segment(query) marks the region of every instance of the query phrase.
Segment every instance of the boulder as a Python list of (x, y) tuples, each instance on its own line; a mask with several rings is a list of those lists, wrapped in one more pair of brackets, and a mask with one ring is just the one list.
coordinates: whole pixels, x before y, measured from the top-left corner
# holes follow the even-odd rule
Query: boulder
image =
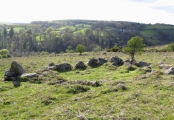
[(102, 65), (108, 61), (102, 58), (93, 58), (89, 60), (87, 64), (92, 67), (97, 67)]
[(23, 74), (24, 72), (25, 74), (25, 71), (21, 65), (15, 61), (14, 60), (11, 64), (11, 68), (8, 70), (11, 72), (13, 72), (19, 75)]
[(72, 66), (68, 63), (64, 63), (62, 64), (54, 65), (56, 66), (56, 70), (62, 72), (72, 70)]
[(174, 67), (170, 67), (169, 69), (164, 72), (169, 75), (174, 74)]
[(39, 75), (36, 73), (25, 73), (21, 75), (20, 80), (21, 81), (26, 82), (24, 81), (29, 81), (35, 83), (40, 83), (40, 81), (38, 79)]
[(141, 61), (137, 63), (136, 62), (136, 66), (141, 67), (145, 67), (150, 66), (150, 64), (146, 62)]
[(75, 65), (75, 69), (85, 69), (86, 67), (84, 63), (85, 62), (80, 61)]
[(99, 64), (100, 65), (102, 65), (108, 61), (102, 58), (98, 58)]
[(117, 56), (113, 57), (112, 57), (110, 61), (114, 66), (122, 66), (124, 63), (124, 61), (120, 58)]
[(11, 64), (11, 66), (9, 70), (7, 71), (5, 71), (4, 78), (5, 81), (12, 80), (14, 81), (15, 80), (19, 79), (20, 75), (24, 73), (25, 71), (21, 65), (15, 61), (14, 60)]
[(98, 59), (94, 58), (93, 58), (89, 60), (87, 64), (92, 67), (96, 67), (100, 65), (99, 64)]

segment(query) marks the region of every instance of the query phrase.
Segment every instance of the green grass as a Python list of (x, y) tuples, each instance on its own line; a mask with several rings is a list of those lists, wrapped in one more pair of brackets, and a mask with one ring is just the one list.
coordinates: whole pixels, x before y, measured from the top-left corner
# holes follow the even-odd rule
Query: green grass
[(25, 28), (21, 27), (15, 27), (14, 30), (15, 32), (19, 32), (21, 30), (25, 30)]
[(151, 26), (146, 26), (145, 30), (146, 29), (174, 29), (174, 26), (170, 25), (171, 26), (167, 25), (152, 25), (154, 26), (149, 25)]
[[(4, 120), (13, 119), (31, 119), (44, 120), (53, 119), (60, 120), (65, 119), (69, 120), (88, 119), (94, 120), (125, 119), (166, 119), (170, 120), (174, 119), (174, 111), (173, 107), (174, 103), (173, 97), (174, 93), (173, 75), (157, 74), (152, 74), (145, 78), (140, 77), (145, 75), (142, 69), (138, 68), (133, 71), (129, 71), (126, 66), (117, 67), (108, 62), (101, 66), (96, 68), (92, 68), (88, 66), (86, 70), (74, 70), (66, 72), (56, 72), (50, 73), (42, 79), (42, 83), (41, 84), (26, 82), (21, 82), (21, 86), (16, 88), (13, 85), (11, 81), (7, 82), (3, 82), (3, 74), (5, 70), (8, 70), (12, 61), (17, 61), (29, 72), (35, 72), (52, 62), (56, 64), (65, 63), (69, 63), (74, 67), (77, 61), (81, 60), (85, 63), (92, 57), (99, 57), (109, 59), (114, 56), (118, 56), (124, 60), (128, 59), (130, 57), (122, 53), (112, 53), (101, 54), (104, 52), (99, 52), (95, 53), (91, 52), (92, 53), (85, 53), (80, 56), (76, 53), (70, 54), (60, 54), (56, 56), (46, 55), (48, 56), (40, 56), (16, 57), (5, 59), (0, 59), (0, 109), (0, 119)], [(151, 53), (144, 53), (140, 55), (136, 55), (135, 58), (138, 61), (145, 61), (151, 63), (154, 70), (161, 71), (158, 67), (158, 62), (164, 62), (168, 64), (174, 65), (174, 61), (173, 52), (163, 53), (157, 52)], [(76, 80), (91, 81), (97, 81), (103, 85), (98, 87), (74, 83), (74, 84), (68, 83)], [(48, 83), (57, 81), (60, 79), (68, 80), (63, 84), (48, 85)], [(122, 89), (121, 85), (122, 85), (127, 89)]]

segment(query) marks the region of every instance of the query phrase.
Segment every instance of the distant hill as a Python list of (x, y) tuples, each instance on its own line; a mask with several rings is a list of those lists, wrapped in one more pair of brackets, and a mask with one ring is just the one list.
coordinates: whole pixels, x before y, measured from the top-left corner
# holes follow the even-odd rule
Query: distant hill
[(88, 28), (94, 31), (94, 30), (99, 29), (103, 32), (107, 32), (106, 31), (112, 36), (115, 36), (115, 41), (118, 45), (118, 42), (125, 44), (129, 38), (135, 35), (138, 35), (143, 37), (145, 41), (146, 44), (152, 46), (152, 45), (156, 45), (167, 44), (171, 42), (174, 42), (174, 25), (164, 24), (145, 24), (132, 22), (112, 21), (104, 21), (86, 20), (57, 20), (53, 21), (37, 21), (30, 23), (32, 24), (36, 24), (41, 26), (42, 27), (52, 27), (56, 29), (58, 31), (60, 31), (66, 28), (70, 28), (72, 32), (75, 32), (73, 29), (75, 30), (76, 29), (76, 33), (81, 32), (83, 33), (84, 30)]
[[(8, 32), (13, 25), (15, 33), (14, 36), (17, 35), (17, 37), (12, 38), (20, 39), (21, 43), (24, 48), (28, 48), (30, 50), (39, 51), (58, 52), (65, 51), (69, 49), (75, 50), (75, 48), (79, 43), (85, 45), (88, 51), (95, 50), (93, 49), (99, 48), (104, 49), (113, 47), (115, 45), (122, 47), (124, 47), (129, 39), (134, 36), (139, 36), (143, 37), (144, 41), (147, 46), (161, 45), (170, 43), (174, 41), (174, 25), (162, 24), (145, 24), (133, 22), (113, 21), (107, 21), (87, 20), (56, 20), (52, 21), (34, 21), (28, 24), (5, 24)], [(3, 24), (0, 25), (1, 34), (3, 34)], [(3, 37), (1, 36), (0, 41)]]

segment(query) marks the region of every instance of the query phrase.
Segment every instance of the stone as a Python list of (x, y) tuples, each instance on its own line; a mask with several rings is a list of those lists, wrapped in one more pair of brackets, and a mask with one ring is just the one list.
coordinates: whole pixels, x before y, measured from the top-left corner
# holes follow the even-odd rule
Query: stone
[(29, 78), (36, 77), (40, 76), (36, 73), (25, 73), (20, 76), (22, 77), (26, 77)]
[(19, 75), (23, 74), (24, 72), (25, 74), (25, 71), (21, 65), (15, 61), (14, 60), (11, 64), (11, 68), (8, 70), (11, 72), (13, 72)]
[(48, 66), (55, 66), (55, 65), (52, 61), (51, 64), (50, 62)]
[(89, 60), (87, 64), (92, 67), (97, 67), (102, 65), (108, 61), (102, 58), (93, 58)]
[(85, 62), (80, 61), (75, 65), (75, 69), (85, 69), (86, 67), (84, 63)]
[(168, 69), (172, 67), (173, 66), (168, 64), (162, 63), (160, 63), (159, 66), (160, 69)]
[(174, 67), (170, 67), (169, 69), (165, 71), (165, 74), (172, 75), (170, 74), (174, 74)]
[(64, 63), (62, 64), (54, 65), (56, 66), (56, 70), (62, 72), (72, 70), (72, 66), (68, 63)]
[(152, 72), (152, 68), (150, 66), (146, 66), (142, 68), (145, 72)]
[(99, 65), (102, 65), (108, 61), (102, 58), (98, 58), (99, 62)]
[(110, 59), (110, 61), (114, 66), (122, 66), (124, 63), (124, 61), (120, 58), (117, 56), (113, 57)]
[(4, 78), (5, 81), (8, 81), (13, 80), (11, 81), (19, 79), (19, 76), (25, 72), (25, 71), (21, 65), (15, 61), (14, 60), (11, 64), (11, 66), (9, 70), (7, 71), (5, 71)]
[(141, 61), (137, 63), (136, 62), (136, 66), (141, 67), (145, 67), (150, 66), (150, 64), (146, 62)]
[(96, 67), (100, 65), (99, 64), (98, 59), (94, 58), (93, 58), (89, 60), (87, 64), (92, 67)]

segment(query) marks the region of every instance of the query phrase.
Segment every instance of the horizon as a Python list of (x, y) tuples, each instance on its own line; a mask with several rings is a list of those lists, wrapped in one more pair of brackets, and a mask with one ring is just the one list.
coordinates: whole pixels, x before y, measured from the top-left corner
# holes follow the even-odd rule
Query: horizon
[[(90, 0), (86, 1), (76, 0), (47, 0), (43, 1), (39, 0), (35, 1), (31, 0), (12, 0), (14, 1), (7, 0), (3, 0), (1, 3), (0, 14), (0, 23), (30, 23), (34, 21), (43, 21), (66, 20), (87, 20), (110, 21), (117, 21), (132, 22), (148, 24), (154, 24), (158, 23), (163, 24), (167, 24), (174, 25), (174, 1), (158, 0), (121, 0), (123, 1), (115, 0), (105, 0), (101, 1), (97, 0), (94, 1)], [(7, 9), (5, 13), (4, 9)]]

